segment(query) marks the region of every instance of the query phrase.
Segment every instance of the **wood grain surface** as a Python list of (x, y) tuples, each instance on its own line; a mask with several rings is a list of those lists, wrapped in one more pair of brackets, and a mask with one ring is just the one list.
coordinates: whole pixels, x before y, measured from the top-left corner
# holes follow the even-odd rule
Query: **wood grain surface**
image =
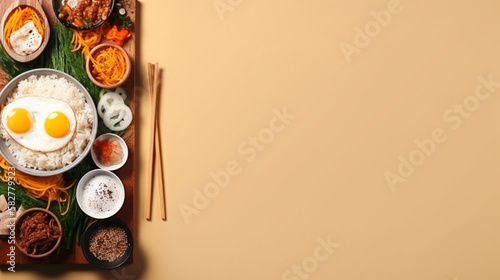
[[(129, 105), (134, 115), (134, 119), (126, 134), (122, 137), (126, 140), (128, 146), (129, 152), (127, 163), (120, 169), (115, 172), (121, 178), (126, 190), (126, 196), (124, 206), (116, 216), (126, 222), (134, 233), (134, 196), (135, 174), (134, 166), (136, 145), (135, 147), (136, 132), (135, 127), (136, 105), (134, 92), (135, 86), (135, 56), (136, 52), (135, 39), (135, 32), (133, 32), (132, 37), (125, 43), (124, 48), (129, 55), (132, 65), (132, 73), (124, 86), (129, 96)], [(88, 264), (79, 246), (74, 244), (72, 251), (61, 250), (60, 254), (55, 253), (48, 257), (40, 259), (35, 259), (25, 256), (18, 250), (16, 250), (16, 265), (31, 264)], [(48, 18), (52, 28), (57, 20), (53, 11), (51, 0), (43, 0), (42, 6)], [(6, 239), (0, 239), (0, 265), (5, 265), (7, 260), (7, 248), (11, 246), (7, 244)], [(136, 0), (124, 1), (127, 9), (128, 15), (135, 24), (136, 16)], [(13, 0), (2, 0), (0, 3), (0, 19), (4, 15), (9, 6), (12, 4)], [(0, 67), (0, 89), (4, 87), (7, 81), (5, 73)], [(133, 263), (132, 256), (127, 263)]]

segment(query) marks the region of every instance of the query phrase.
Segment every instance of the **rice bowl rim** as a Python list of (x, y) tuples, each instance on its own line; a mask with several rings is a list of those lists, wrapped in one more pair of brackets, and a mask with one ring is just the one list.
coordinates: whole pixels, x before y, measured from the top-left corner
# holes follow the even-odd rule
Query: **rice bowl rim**
[(58, 70), (47, 68), (39, 68), (27, 71), (15, 77), (4, 87), (0, 93), (0, 104), (4, 104), (13, 91), (18, 87), (19, 82), (27, 79), (32, 76), (50, 76), (55, 75), (60, 78), (65, 78), (68, 82), (73, 83), (76, 88), (84, 95), (86, 102), (90, 105), (94, 121), (93, 120), (91, 135), (83, 152), (70, 164), (61, 168), (52, 170), (42, 170), (25, 167), (19, 164), (18, 160), (13, 155), (6, 144), (6, 140), (0, 137), (0, 153), (15, 169), (27, 174), (35, 176), (44, 177), (60, 174), (70, 170), (80, 163), (88, 154), (96, 137), (98, 126), (98, 117), (95, 104), (92, 98), (84, 86), (77, 80), (68, 74)]

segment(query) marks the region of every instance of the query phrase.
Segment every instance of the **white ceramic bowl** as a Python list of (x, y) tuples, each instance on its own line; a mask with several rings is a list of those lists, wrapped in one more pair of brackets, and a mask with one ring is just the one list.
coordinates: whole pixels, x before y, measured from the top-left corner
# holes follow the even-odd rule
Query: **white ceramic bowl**
[(99, 168), (111, 171), (116, 170), (122, 167), (126, 162), (128, 158), (128, 148), (126, 142), (119, 136), (115, 134), (111, 133), (107, 133), (101, 135), (95, 139), (94, 143), (97, 141), (101, 141), (109, 139), (113, 139), (117, 141), (120, 145), (123, 151), (123, 156), (122, 161), (118, 164), (107, 166), (101, 163), (99, 160), (94, 148), (91, 149), (91, 155), (94, 162)]
[(90, 151), (93, 142), (97, 133), (98, 125), (98, 117), (96, 107), (88, 91), (73, 77), (63, 72), (52, 69), (41, 68), (39, 69), (35, 69), (22, 73), (10, 81), (3, 89), (0, 93), (0, 104), (4, 104), (7, 98), (17, 86), (20, 81), (24, 80), (33, 75), (37, 76), (46, 75), (54, 75), (64, 78), (75, 85), (78, 90), (85, 96), (86, 101), (91, 107), (94, 120), (92, 130), (91, 136), (84, 151), (70, 164), (59, 169), (51, 170), (44, 170), (28, 168), (20, 165), (17, 159), (12, 154), (6, 144), (4, 139), (0, 138), (0, 154), (16, 169), (28, 174), (36, 176), (50, 176), (66, 172), (80, 163)]
[(101, 169), (94, 169), (85, 174), (80, 180), (77, 186), (76, 195), (77, 203), (84, 213), (93, 218), (98, 219), (105, 219), (113, 216), (119, 212), (125, 201), (125, 189), (122, 182), (115, 174), (110, 171)]

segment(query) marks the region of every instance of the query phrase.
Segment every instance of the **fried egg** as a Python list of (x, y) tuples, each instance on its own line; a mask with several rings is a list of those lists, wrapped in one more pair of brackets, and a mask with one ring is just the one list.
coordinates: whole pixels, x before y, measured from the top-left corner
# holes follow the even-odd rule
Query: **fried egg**
[(49, 152), (57, 150), (65, 146), (72, 139), (76, 126), (76, 119), (73, 111), (70, 105), (63, 101), (55, 99), (43, 97), (23, 97), (15, 100), (4, 107), (1, 113), (1, 118), (2, 124), (11, 138), (18, 143), (23, 146), (34, 151)]

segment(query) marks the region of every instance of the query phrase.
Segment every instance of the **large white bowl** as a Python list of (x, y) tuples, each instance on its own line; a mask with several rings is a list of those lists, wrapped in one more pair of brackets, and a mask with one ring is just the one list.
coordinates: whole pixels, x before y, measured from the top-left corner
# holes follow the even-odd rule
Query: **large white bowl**
[(80, 163), (90, 151), (93, 142), (97, 134), (98, 122), (98, 117), (96, 107), (90, 95), (83, 85), (82, 85), (73, 77), (63, 72), (57, 70), (45, 68), (41, 68), (39, 69), (35, 69), (22, 73), (10, 81), (3, 89), (0, 93), (0, 104), (4, 104), (7, 98), (17, 86), (20, 81), (24, 80), (33, 75), (39, 76), (44, 75), (56, 75), (64, 78), (75, 85), (77, 89), (84, 94), (86, 101), (91, 107), (94, 119), (91, 136), (85, 149), (72, 163), (59, 169), (49, 170), (43, 170), (28, 168), (20, 165), (15, 157), (11, 153), (6, 144), (4, 139), (0, 138), (0, 154), (14, 167), (18, 170), (24, 173), (36, 176), (50, 176), (66, 172)]

